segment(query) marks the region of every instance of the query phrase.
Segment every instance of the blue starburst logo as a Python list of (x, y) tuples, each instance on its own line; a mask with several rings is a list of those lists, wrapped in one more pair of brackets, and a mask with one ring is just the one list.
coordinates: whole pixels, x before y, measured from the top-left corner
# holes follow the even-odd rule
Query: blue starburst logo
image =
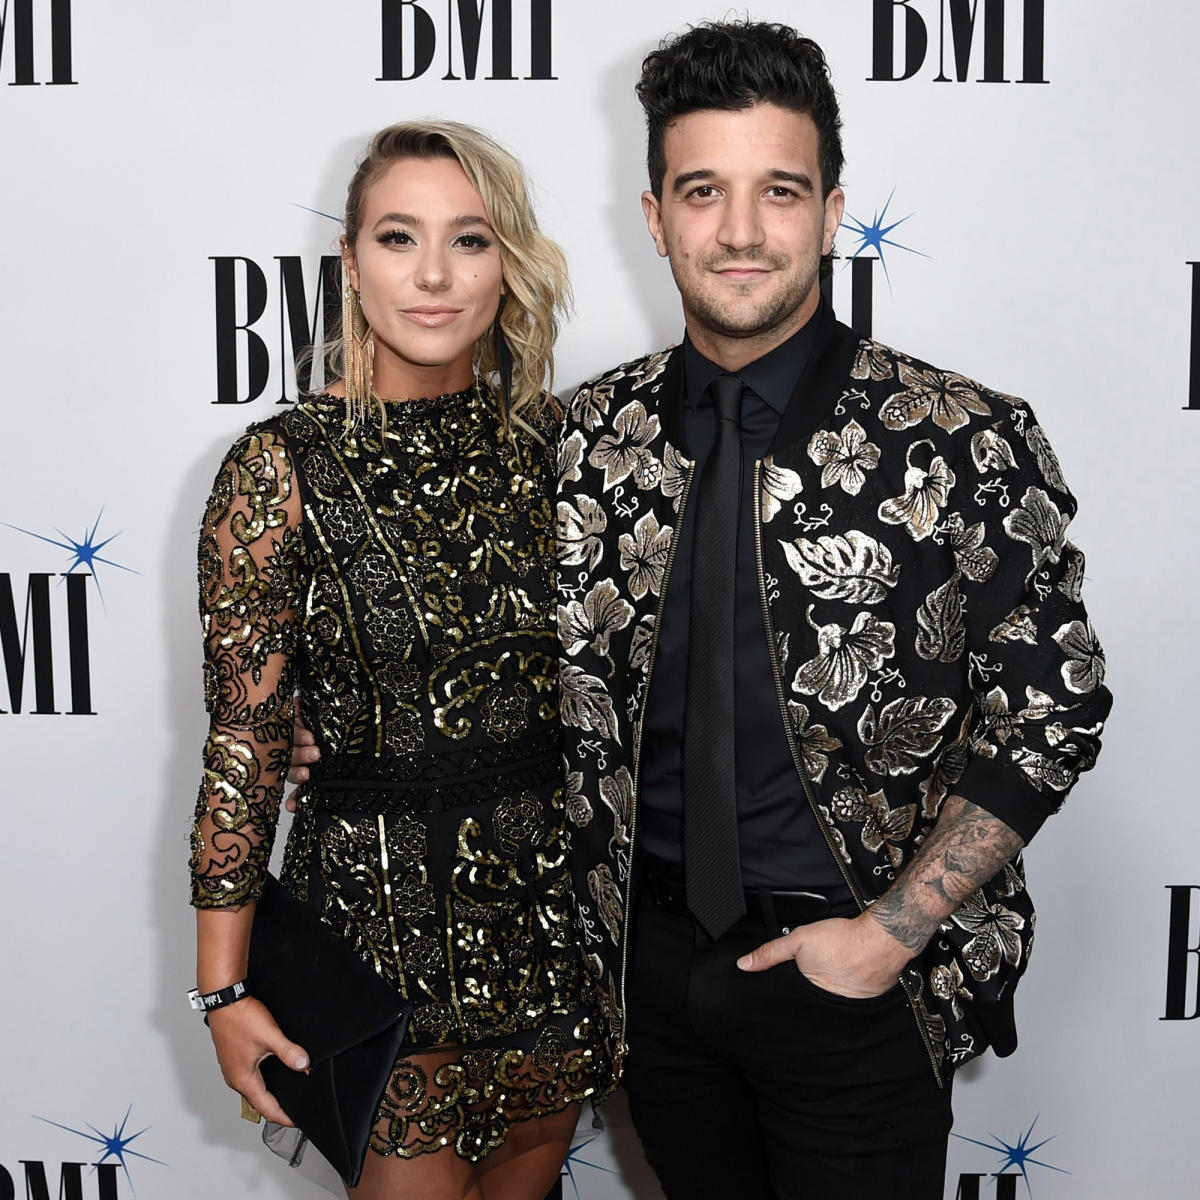
[(609, 1174), (616, 1174), (615, 1170), (587, 1160), (581, 1156), (581, 1152), (599, 1137), (599, 1133), (577, 1139), (568, 1152), (562, 1170), (562, 1176), (568, 1179), (573, 1189), (576, 1200), (580, 1200), (581, 1195), (576, 1174), (576, 1168), (585, 1168)]
[(131, 1103), (124, 1117), (119, 1123), (114, 1122), (113, 1132), (106, 1135), (93, 1125), (85, 1122), (86, 1130), (79, 1130), (39, 1116), (35, 1119), (81, 1137), (104, 1149), (102, 1154), (92, 1165), (94, 1169), (112, 1159), (122, 1169), (132, 1193), (134, 1190), (128, 1167), (128, 1158), (135, 1158), (161, 1165), (167, 1164), (146, 1154), (130, 1149), (130, 1144), (149, 1130), (148, 1126), (134, 1133), (126, 1134), (132, 1110)]
[(888, 210), (894, 196), (894, 187), (882, 209), (877, 211), (869, 224), (847, 213), (843, 220), (843, 225), (851, 234), (859, 239), (859, 243), (850, 255), (850, 259), (858, 258), (867, 249), (875, 251), (883, 268), (890, 292), (891, 285), (886, 256), (885, 247), (891, 247), (924, 257), (930, 256), (887, 236), (912, 217), (912, 213), (886, 224)]
[(1071, 1173), (1064, 1169), (1034, 1158), (1034, 1153), (1053, 1139), (1053, 1135), (1031, 1144), (1034, 1130), (1041, 1114), (1034, 1118), (1029, 1128), (1013, 1145), (991, 1133), (992, 1142), (984, 1142), (958, 1134), (952, 1134), (957, 1138), (993, 1151), (1003, 1159), (994, 1175), (1000, 1175), (1010, 1168), (1016, 1168), (1024, 1180), (1027, 1192), (1032, 1200), (1032, 1191), (1027, 1167), (1036, 1166), (1060, 1173)]
[(139, 574), (134, 570), (100, 554), (104, 549), (120, 535), (121, 531), (100, 540), (98, 532), (104, 509), (102, 507), (95, 521), (90, 528), (86, 528), (81, 541), (77, 540), (57, 529), (60, 540), (5, 522), (0, 523), (11, 529), (55, 546), (67, 552), (70, 562), (65, 573), (69, 575), (81, 567), (91, 573), (103, 601), (103, 594), (97, 569), (97, 563), (130, 573)]

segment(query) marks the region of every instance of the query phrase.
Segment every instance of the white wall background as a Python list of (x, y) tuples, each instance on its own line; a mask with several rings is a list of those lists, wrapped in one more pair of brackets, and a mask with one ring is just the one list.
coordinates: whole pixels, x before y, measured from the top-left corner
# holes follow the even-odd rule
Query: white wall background
[[(28, 574), (66, 571), (72, 555), (26, 533), (79, 539), (98, 517), (104, 557), (88, 595), (94, 716), (0, 714), (4, 827), (0, 852), (0, 1200), (24, 1194), (22, 1160), (45, 1161), (53, 1196), (61, 1161), (97, 1162), (105, 1149), (64, 1128), (109, 1135), (133, 1105), (121, 1198), (317, 1197), (325, 1194), (265, 1153), (220, 1081), (204, 1029), (183, 999), (194, 973), (185, 845), (203, 736), (194, 558), (195, 527), (221, 452), (247, 422), (270, 415), (281, 390), (276, 255), (302, 255), (310, 292), (338, 225), (305, 209), (339, 213), (355, 156), (376, 127), (406, 117), (437, 114), (483, 125), (516, 150), (535, 180), (543, 223), (569, 251), (578, 304), (560, 345), (560, 389), (680, 336), (676, 293), (641, 224), (644, 137), (632, 89), (641, 57), (665, 33), (727, 10), (700, 0), (554, 2), (553, 81), (445, 81), (446, 3), (423, 0), (441, 35), (433, 68), (419, 80), (380, 82), (380, 0), (74, 4), (72, 86), (13, 86), (18, 15), (12, 0), (0, 60), (1, 347), (6, 379), (0, 457), (0, 573), (10, 574), (19, 624)], [(895, 191), (888, 219), (912, 215), (890, 236), (921, 254), (887, 249), (890, 287), (876, 268), (874, 333), (886, 341), (1030, 399), (1053, 440), (1081, 505), (1073, 535), (1089, 554), (1089, 606), (1108, 651), (1116, 704), (1102, 760), (1027, 854), (1041, 918), (1035, 959), (1018, 995), (1019, 1053), (962, 1071), (956, 1089), (957, 1133), (981, 1141), (1053, 1138), (1028, 1169), (1032, 1197), (1175, 1199), (1196, 1194), (1196, 1024), (1163, 1020), (1169, 884), (1200, 883), (1200, 812), (1192, 801), (1196, 668), (1193, 557), (1200, 413), (1186, 412), (1191, 275), (1186, 260), (1200, 258), (1195, 139), (1200, 8), (1186, 1), (1046, 0), (1046, 85), (937, 83), (938, 0), (912, 0), (930, 28), (930, 58), (908, 82), (871, 82), (872, 3), (761, 0), (750, 15), (793, 23), (825, 46), (844, 107), (847, 211), (867, 223)], [(267, 270), (271, 298), (259, 326), (275, 356), (267, 392), (247, 405), (215, 405), (214, 262), (217, 255), (248, 255)], [(565, 1195), (590, 1200), (656, 1196), (618, 1104), (607, 1131), (579, 1151)], [(1004, 1155), (952, 1139), (947, 1197), (962, 1173), (997, 1171)], [(59, 707), (66, 707), (65, 588), (51, 584)], [(36, 78), (50, 78), (49, 0), (33, 0)], [(514, 0), (516, 74), (526, 73), (529, 0)], [(1010, 0), (1008, 73), (1019, 78), (1022, 5)], [(838, 310), (849, 316), (849, 271), (834, 282)]]

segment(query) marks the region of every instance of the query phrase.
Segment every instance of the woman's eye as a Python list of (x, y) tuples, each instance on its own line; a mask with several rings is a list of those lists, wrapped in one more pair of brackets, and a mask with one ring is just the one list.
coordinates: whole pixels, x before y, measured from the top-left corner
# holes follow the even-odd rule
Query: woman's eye
[(490, 241), (484, 236), (479, 234), (470, 233), (461, 235), (456, 241), (459, 246), (469, 249), (485, 249), (491, 245)]
[(414, 244), (411, 236), (406, 230), (389, 230), (380, 235), (378, 240), (384, 244), (393, 244), (397, 245)]

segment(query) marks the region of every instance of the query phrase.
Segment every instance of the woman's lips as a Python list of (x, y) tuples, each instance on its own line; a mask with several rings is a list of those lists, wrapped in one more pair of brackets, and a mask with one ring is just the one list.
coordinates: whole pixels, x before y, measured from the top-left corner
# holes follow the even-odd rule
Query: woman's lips
[(402, 315), (423, 327), (432, 328), (440, 327), (449, 324), (463, 311), (439, 306), (421, 306), (400, 311)]

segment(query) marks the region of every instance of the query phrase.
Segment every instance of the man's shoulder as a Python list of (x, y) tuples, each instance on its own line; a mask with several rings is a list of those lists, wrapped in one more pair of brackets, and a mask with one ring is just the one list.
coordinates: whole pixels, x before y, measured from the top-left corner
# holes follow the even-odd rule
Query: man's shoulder
[(871, 385), (883, 392), (900, 390), (926, 392), (974, 393), (1015, 406), (1023, 406), (1024, 402), (1017, 397), (990, 387), (965, 373), (936, 364), (872, 338), (860, 338), (850, 371), (850, 379), (859, 385)]
[(961, 372), (936, 365), (870, 338), (861, 338), (841, 397), (844, 403), (853, 395), (878, 419), (869, 435), (882, 447), (881, 439), (894, 434), (911, 452), (913, 435), (918, 435), (949, 462), (967, 454), (979, 472), (1017, 468), (1033, 472), (1073, 503), (1058, 460), (1034, 409), (1022, 398), (990, 387)]
[(628, 390), (638, 390), (655, 382), (663, 375), (672, 356), (679, 348), (676, 344), (622, 363), (583, 382), (578, 390), (614, 389), (619, 385)]

